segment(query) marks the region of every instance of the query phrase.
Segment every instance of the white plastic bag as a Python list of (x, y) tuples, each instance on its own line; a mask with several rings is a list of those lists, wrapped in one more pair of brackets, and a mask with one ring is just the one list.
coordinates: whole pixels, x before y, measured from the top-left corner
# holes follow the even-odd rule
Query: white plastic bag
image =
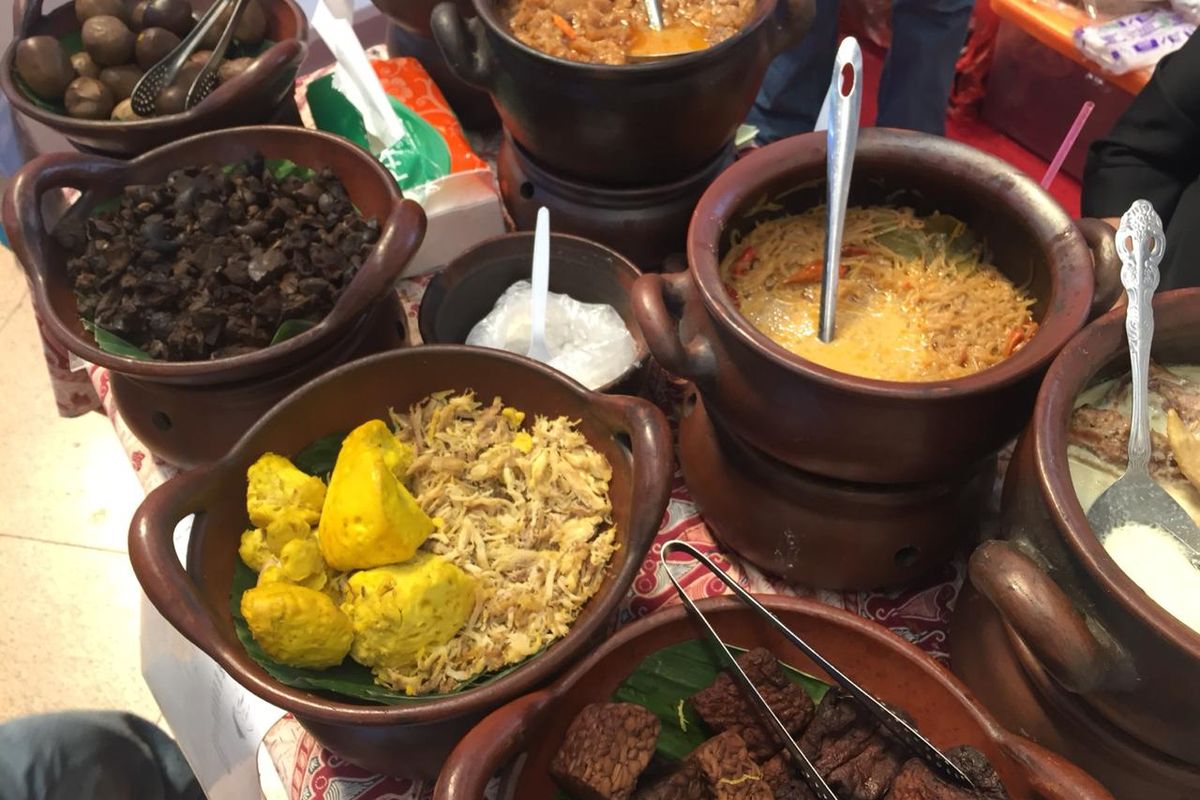
[[(583, 303), (567, 295), (550, 292), (547, 300), (546, 343), (551, 356), (549, 365), (575, 379), (590, 389), (595, 389), (619, 377), (636, 359), (636, 345), (620, 315), (609, 305)], [(522, 280), (512, 285), (501, 295), (492, 311), (471, 330), (465, 344), (526, 354), (530, 340), (530, 310), (532, 287), (530, 281)]]
[(1200, 25), (1200, 0), (1171, 0), (1172, 9), (1184, 19), (1194, 25)]

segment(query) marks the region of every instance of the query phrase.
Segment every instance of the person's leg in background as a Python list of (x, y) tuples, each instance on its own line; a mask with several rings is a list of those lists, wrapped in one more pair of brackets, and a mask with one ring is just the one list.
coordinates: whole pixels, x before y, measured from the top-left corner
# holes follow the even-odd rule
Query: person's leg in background
[(811, 28), (800, 43), (784, 51), (770, 64), (755, 102), (747, 118), (747, 123), (759, 129), (758, 141), (767, 143), (793, 135), (812, 131), (829, 85), (837, 48), (838, 16), (838, 0), (816, 0), (815, 13)]
[(0, 798), (7, 800), (203, 800), (203, 793), (177, 745), (167, 734), (148, 721), (128, 713), (99, 711), (46, 714), (14, 719), (0, 724)]
[(956, 63), (966, 40), (975, 0), (894, 0), (892, 11), (892, 41), (885, 61), (878, 94), (877, 126), (902, 128), (944, 136), (947, 107), (953, 84)]

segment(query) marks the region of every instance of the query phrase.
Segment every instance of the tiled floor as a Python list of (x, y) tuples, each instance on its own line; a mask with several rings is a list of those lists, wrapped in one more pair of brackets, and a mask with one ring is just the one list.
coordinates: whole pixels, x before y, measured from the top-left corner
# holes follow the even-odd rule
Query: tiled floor
[(105, 416), (96, 413), (69, 420), (57, 416), (23, 275), (9, 251), (0, 246), (0, 470), (0, 688), (0, 721), (23, 714), (65, 709), (101, 708), (130, 710), (155, 721), (160, 713), (140, 675), (138, 639), (138, 587), (126, 554), (127, 525), (143, 493)]

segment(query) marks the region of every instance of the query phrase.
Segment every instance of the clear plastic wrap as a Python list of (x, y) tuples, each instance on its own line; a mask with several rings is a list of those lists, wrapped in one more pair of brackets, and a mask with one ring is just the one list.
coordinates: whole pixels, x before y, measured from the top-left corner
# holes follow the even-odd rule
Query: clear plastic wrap
[(1171, 0), (1172, 9), (1184, 19), (1194, 25), (1200, 25), (1200, 0)]
[(1197, 27), (1175, 12), (1157, 9), (1120, 18), (1104, 24), (1082, 27), (1076, 30), (1074, 38), (1076, 47), (1085, 55), (1099, 63), (1112, 73), (1120, 75), (1134, 70), (1153, 66), (1164, 56), (1182, 47)]
[[(567, 295), (550, 291), (547, 302), (546, 325), (546, 344), (551, 356), (549, 365), (575, 379), (590, 389), (595, 389), (617, 378), (636, 361), (636, 345), (624, 322), (615, 309), (608, 305), (583, 303)], [(532, 286), (527, 279), (511, 285), (499, 298), (491, 312), (472, 329), (466, 340), (467, 345), (495, 348), (524, 355), (528, 350), (530, 339), (530, 309)]]

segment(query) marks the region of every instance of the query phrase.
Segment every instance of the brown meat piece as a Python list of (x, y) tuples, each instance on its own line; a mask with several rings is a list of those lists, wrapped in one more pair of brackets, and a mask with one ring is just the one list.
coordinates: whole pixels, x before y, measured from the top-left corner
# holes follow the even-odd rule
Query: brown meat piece
[(906, 762), (894, 780), (885, 800), (978, 800), (985, 796), (958, 787), (941, 780), (921, 759), (913, 758)]
[[(1081, 406), (1073, 412), (1069, 433), (1069, 443), (1086, 449), (1102, 461), (1122, 469), (1127, 464), (1127, 445), (1130, 423), (1126, 416), (1115, 410), (1098, 408), (1091, 406)], [(1176, 463), (1166, 437), (1156, 432), (1151, 432), (1152, 448), (1150, 468), (1156, 480), (1179, 483), (1185, 480)]]
[[(744, 695), (738, 684), (726, 673), (721, 673), (711, 686), (690, 698), (692, 706), (708, 728), (715, 733), (735, 731), (743, 738), (751, 755), (759, 762), (765, 762), (783, 747), (772, 731), (762, 723), (756, 707)], [(757, 648), (738, 657), (738, 662), (788, 731), (794, 736), (804, 729), (815, 712), (812, 701), (803, 688), (789, 681), (774, 655), (764, 648)]]
[(631, 797), (639, 776), (649, 763), (655, 750), (661, 723), (656, 716), (641, 706), (628, 703), (596, 703), (585, 707), (569, 725), (563, 745), (553, 759), (550, 770), (555, 782), (576, 800), (626, 800)]
[(971, 746), (963, 745), (945, 751), (946, 756), (966, 774), (982, 797), (988, 800), (1010, 800), (996, 771), (984, 754)]
[(1200, 388), (1167, 369), (1152, 362), (1150, 367), (1149, 388), (1152, 393), (1157, 394), (1162, 398), (1164, 406), (1176, 410), (1182, 420), (1190, 426), (1200, 424)]
[(774, 795), (776, 800), (815, 800), (815, 796), (806, 782), (792, 766), (792, 758), (786, 750), (778, 754), (763, 765), (763, 774)]
[(838, 689), (831, 689), (817, 708), (812, 722), (805, 730), (799, 744), (801, 749), (808, 757), (819, 774), (826, 776), (864, 750), (876, 732), (879, 724), (852, 697)]
[(701, 771), (697, 762), (691, 758), (687, 758), (676, 771), (649, 787), (634, 793), (634, 800), (711, 800), (712, 796), (708, 781)]
[(885, 795), (906, 758), (902, 748), (884, 734), (881, 727), (870, 739), (863, 750), (825, 776), (827, 783), (840, 800), (879, 800)]
[(745, 742), (736, 732), (726, 731), (706, 741), (688, 756), (688, 760), (693, 760), (708, 783), (713, 800), (774, 800), (771, 790), (764, 779), (762, 768), (752, 759)]

